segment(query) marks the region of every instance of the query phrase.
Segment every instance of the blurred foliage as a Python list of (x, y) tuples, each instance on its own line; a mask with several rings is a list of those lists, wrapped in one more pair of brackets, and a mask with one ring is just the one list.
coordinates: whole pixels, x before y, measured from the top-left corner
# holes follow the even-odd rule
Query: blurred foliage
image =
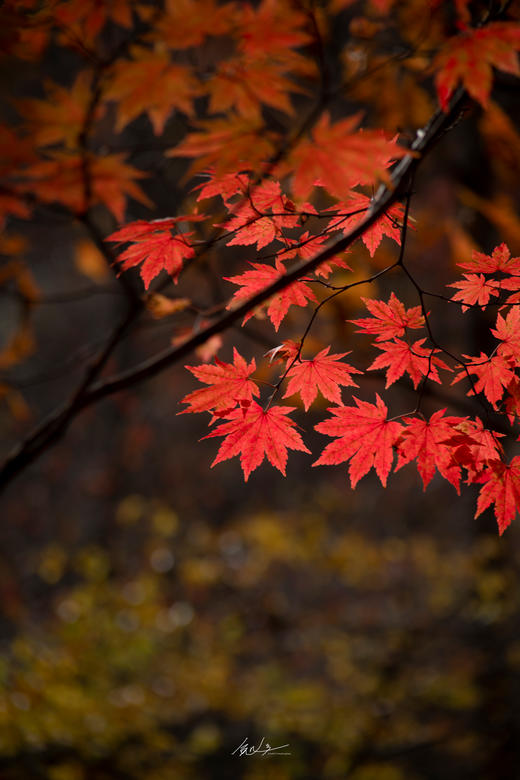
[[(34, 557), (32, 574), (47, 588), (52, 611), (37, 621), (21, 617), (4, 649), (0, 670), (0, 765), (2, 778), (46, 777), (56, 780), (123, 777), (130, 778), (344, 778), (375, 780), (438, 776), (469, 777), (479, 751), (491, 749), (482, 743), (480, 713), (486, 694), (481, 684), (490, 656), (475, 640), (481, 631), (504, 633), (512, 628), (519, 605), (513, 570), (496, 563), (501, 554), (499, 538), (481, 537), (468, 549), (441, 542), (422, 533), (373, 539), (336, 522), (334, 510), (310, 505), (302, 512), (256, 512), (232, 519), (213, 530), (203, 522), (179, 517), (171, 506), (131, 494), (118, 503), (111, 546), (87, 545), (72, 551), (52, 542)], [(290, 757), (230, 756), (244, 738), (256, 746), (263, 736), (272, 746), (289, 743)], [(520, 670), (520, 642), (509, 642), (502, 672), (514, 677)]]

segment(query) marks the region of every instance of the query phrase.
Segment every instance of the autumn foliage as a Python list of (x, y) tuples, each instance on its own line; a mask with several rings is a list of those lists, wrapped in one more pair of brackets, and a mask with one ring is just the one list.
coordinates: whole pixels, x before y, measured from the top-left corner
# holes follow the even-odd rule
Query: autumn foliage
[[(90, 366), (68, 405), (50, 426), (38, 429), (4, 464), (7, 479), (40, 454), (82, 408), (203, 348), (201, 363), (186, 366), (201, 386), (182, 397), (183, 413), (209, 413), (210, 431), (205, 438), (222, 440), (212, 466), (238, 456), (245, 480), (266, 460), (285, 475), (290, 450), (310, 455), (305, 414), (324, 399), (332, 405), (313, 428), (329, 440), (309, 459), (309, 465), (346, 467), (352, 489), (372, 468), (386, 487), (392, 472), (414, 463), (425, 489), (437, 473), (460, 493), (463, 482), (478, 489), (476, 516), (492, 506), (501, 534), (520, 510), (520, 456), (514, 453), (520, 407), (520, 257), (514, 257), (514, 239), (480, 247), (459, 225), (453, 280), (445, 287), (426, 289), (407, 257), (408, 242), (428, 230), (427, 217), (414, 216), (417, 177), (432, 148), (466, 116), (518, 152), (520, 143), (512, 122), (494, 98), (494, 79), (517, 77), (520, 28), (510, 4), (455, 2), (383, 2), (263, 0), (259, 3), (209, 0), (168, 0), (164, 3), (7, 0), (1, 11), (5, 56), (16, 62), (37, 63), (56, 47), (75, 55), (75, 77), (42, 85), (40, 96), (12, 96), (10, 116), (0, 128), (0, 217), (7, 236), (42, 206), (71, 215), (97, 245), (128, 298), (128, 315)], [(101, 374), (129, 324), (145, 312), (172, 319), (168, 348), (119, 374)], [(152, 142), (161, 143), (162, 165), (184, 166), (169, 215), (158, 215), (146, 184), (153, 174), (125, 150), (124, 136), (139, 121)], [(468, 318), (486, 313), (489, 339), (477, 355), (437, 337), (438, 301)], [(8, 245), (1, 283), (13, 287), (29, 309), (37, 303), (39, 291), (30, 289), (23, 260), (9, 258)], [(350, 301), (349, 317), (342, 316), (343, 338), (327, 336), (326, 313), (342, 296)], [(4, 350), (2, 364), (7, 369), (32, 351), (24, 319), (15, 343)], [(242, 323), (244, 334), (256, 319), (271, 349), (245, 347), (229, 326)], [(384, 391), (404, 382), (415, 390), (412, 406)], [(17, 390), (5, 377), (2, 394), (13, 405)], [(225, 333), (232, 360), (217, 355)], [(472, 412), (457, 414), (457, 403), (468, 396)], [(366, 384), (373, 371), (382, 381), (376, 393)], [(214, 288), (209, 305), (199, 302), (207, 292), (203, 278)], [(392, 289), (398, 276), (407, 281), (406, 293)], [(381, 282), (388, 285), (385, 295), (370, 294)], [(335, 51), (334, 70), (328, 60), (328, 46)], [(341, 25), (350, 35), (338, 40)], [(126, 273), (137, 268), (140, 280)]]

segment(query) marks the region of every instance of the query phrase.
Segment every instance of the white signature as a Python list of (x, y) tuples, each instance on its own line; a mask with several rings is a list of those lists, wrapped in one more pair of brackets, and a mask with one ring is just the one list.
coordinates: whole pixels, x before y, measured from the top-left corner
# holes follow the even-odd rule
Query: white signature
[(289, 743), (280, 746), (272, 747), (269, 743), (265, 741), (265, 737), (262, 737), (258, 745), (256, 746), (248, 744), (248, 738), (246, 737), (242, 742), (231, 754), (232, 755), (238, 754), (238, 757), (256, 755), (273, 755), (284, 756), (291, 755), (291, 753), (285, 752), (280, 752), (285, 748), (289, 747)]

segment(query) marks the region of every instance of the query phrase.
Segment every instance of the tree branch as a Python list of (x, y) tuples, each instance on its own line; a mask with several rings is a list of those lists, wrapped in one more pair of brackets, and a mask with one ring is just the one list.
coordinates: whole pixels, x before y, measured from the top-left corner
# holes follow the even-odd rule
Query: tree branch
[(0, 472), (0, 491), (21, 471), (31, 463), (63, 435), (72, 419), (87, 405), (85, 401), (88, 388), (104, 366), (123, 335), (134, 319), (135, 315), (134, 307), (130, 307), (126, 315), (113, 332), (103, 348), (88, 366), (81, 381), (71, 397), (65, 404), (55, 410), (36, 427), (23, 442), (18, 445), (7, 459)]
[(133, 368), (97, 384), (91, 390), (89, 395), (95, 400), (138, 383), (157, 374), (165, 368), (183, 358), (214, 335), (225, 330), (271, 297), (347, 248), (364, 234), (402, 195), (409, 177), (446, 128), (453, 124), (453, 116), (465, 93), (461, 89), (454, 98), (451, 111), (446, 114), (438, 110), (424, 129), (418, 131), (416, 138), (410, 148), (411, 154), (403, 158), (393, 171), (390, 184), (382, 185), (374, 198), (365, 218), (344, 237), (332, 241), (321, 251), (311, 259), (298, 263), (289, 271), (249, 299), (194, 335), (184, 343), (168, 349)]
[(212, 336), (224, 331), (271, 297), (337, 254), (347, 248), (364, 234), (405, 192), (410, 178), (441, 136), (450, 129), (459, 115), (466, 93), (460, 87), (453, 97), (449, 111), (445, 113), (439, 109), (434, 113), (426, 126), (418, 131), (409, 151), (393, 169), (389, 183), (380, 186), (366, 215), (356, 227), (340, 239), (333, 240), (313, 258), (299, 263), (281, 277), (249, 299), (191, 337), (181, 344), (163, 351), (135, 367), (104, 380), (95, 381), (106, 361), (135, 316), (134, 306), (131, 306), (125, 318), (115, 330), (102, 351), (88, 368), (82, 381), (73, 396), (46, 419), (7, 457), (0, 472), (0, 492), (15, 477), (64, 434), (72, 420), (84, 409), (105, 397), (135, 385), (158, 374), (168, 367), (183, 359)]

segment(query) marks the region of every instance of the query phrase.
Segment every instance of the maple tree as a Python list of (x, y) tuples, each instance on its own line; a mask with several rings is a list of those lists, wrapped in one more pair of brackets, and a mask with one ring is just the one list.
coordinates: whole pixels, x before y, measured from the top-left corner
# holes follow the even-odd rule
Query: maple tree
[[(488, 204), (479, 206), (499, 228), (507, 225), (512, 239), (478, 247), (461, 225), (451, 230), (460, 275), (441, 291), (427, 290), (407, 257), (412, 234), (422, 235), (428, 220), (414, 216), (416, 182), (438, 142), (467, 120), (519, 150), (520, 138), (495, 96), (494, 80), (518, 76), (519, 12), (511, 3), (418, 1), (357, 3), (352, 0), (263, 0), (259, 3), (209, 0), (173, 0), (157, 3), (6, 0), (0, 12), (5, 32), (4, 57), (35, 65), (58, 50), (74, 61), (74, 76), (67, 84), (47, 81), (38, 94), (13, 94), (9, 114), (0, 130), (0, 221), (5, 229), (0, 283), (23, 304), (19, 328), (1, 356), (1, 395), (14, 410), (24, 402), (8, 371), (35, 349), (28, 320), (43, 298), (10, 234), (43, 209), (71, 219), (97, 251), (97, 269), (86, 274), (94, 280), (104, 262), (118, 279), (126, 310), (64, 403), (25, 436), (3, 463), (0, 481), (6, 484), (62, 435), (76, 415), (99, 399), (135, 385), (202, 348), (201, 364), (186, 367), (204, 386), (181, 397), (187, 412), (209, 412), (211, 429), (205, 438), (224, 437), (212, 466), (237, 455), (246, 480), (265, 459), (285, 475), (289, 450), (307, 453), (304, 413), (323, 397), (334, 404), (315, 430), (336, 439), (313, 456), (315, 466), (347, 463), (352, 488), (373, 468), (385, 487), (391, 473), (414, 461), (425, 489), (436, 471), (459, 491), (461, 479), (479, 488), (476, 516), (492, 505), (501, 534), (520, 510), (519, 456), (512, 454), (520, 411), (519, 344), (520, 257), (512, 257), (516, 230)], [(468, 317), (487, 314), (489, 347), (472, 356), (439, 336), (429, 305), (436, 300)], [(170, 318), (169, 346), (118, 372), (112, 363), (124, 338), (149, 313), (159, 319)], [(358, 299), (368, 316), (341, 318), (358, 329), (346, 340), (332, 342), (320, 325), (329, 302), (351, 298), (357, 287), (390, 285), (387, 301), (375, 295)], [(148, 148), (161, 153), (160, 171), (173, 165), (176, 189), (165, 217), (157, 214), (146, 156), (140, 162), (134, 124), (146, 127)], [(269, 320), (263, 336), (271, 354), (244, 355), (235, 345), (231, 364), (216, 355), (232, 327)], [(365, 388), (371, 371), (384, 378), (384, 389), (410, 381), (415, 399), (412, 409)], [(435, 386), (444, 388), (454, 408), (464, 392), (474, 404), (466, 415), (447, 414), (443, 396), (427, 420), (424, 402), (436, 399)], [(394, 84), (389, 105), (381, 88), (385, 78), (407, 85), (402, 106)], [(398, 274), (408, 283), (407, 291), (394, 291)], [(280, 400), (299, 396), (300, 407), (281, 405)], [(141, 281), (126, 272), (137, 267)], [(342, 24), (349, 35), (338, 40)]]

